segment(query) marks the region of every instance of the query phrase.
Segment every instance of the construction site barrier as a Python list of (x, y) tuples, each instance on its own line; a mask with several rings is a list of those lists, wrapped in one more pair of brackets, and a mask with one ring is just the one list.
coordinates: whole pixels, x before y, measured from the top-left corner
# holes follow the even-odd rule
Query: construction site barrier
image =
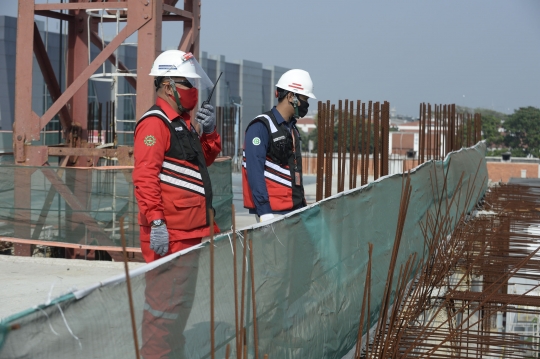
[[(378, 319), (397, 226), (403, 175), (397, 174), (384, 177), (360, 188), (340, 193), (280, 218), (238, 231), (236, 238), (231, 234), (216, 236), (213, 248), (208, 242), (130, 271), (136, 334), (143, 358), (149, 358), (171, 349), (171, 357), (210, 358), (213, 343), (216, 357), (224, 358), (228, 343), (233, 355), (239, 347), (236, 338), (242, 326), (250, 358), (255, 357), (255, 346), (260, 356), (268, 354), (270, 358), (343, 358), (356, 343), (368, 258), (368, 243), (374, 243), (373, 254), (370, 319), (365, 328), (373, 326)], [(136, 356), (125, 275), (118, 276), (84, 290), (72, 292), (2, 320), (0, 326), (0, 359), (15, 358), (126, 358)], [(436, 213), (441, 199), (454, 198), (451, 210), (458, 214), (470, 211), (477, 202), (464, 200), (466, 196), (481, 197), (487, 189), (486, 146), (482, 142), (473, 147), (450, 153), (443, 161), (429, 161), (412, 170), (410, 176), (412, 192), (396, 264), (396, 269), (404, 264), (412, 253), (417, 253), (418, 262), (423, 260), (426, 248), (421, 226), (429, 212)], [(156, 326), (166, 320), (175, 322), (164, 331), (158, 336)], [(156, 339), (169, 337), (170, 349), (156, 344)], [(246, 257), (241, 256), (246, 244), (251, 242)], [(214, 268), (212, 289), (210, 268)], [(397, 283), (398, 269), (393, 282)]]
[[(139, 248), (139, 226), (137, 222), (138, 209), (133, 189), (132, 176), (132, 167), (107, 166), (86, 168), (52, 167), (30, 167), (13, 165), (13, 156), (0, 156), (0, 241), (45, 246), (90, 250), (100, 250), (112, 252), (121, 250), (121, 235), (126, 241), (128, 249)], [(213, 193), (213, 206), (216, 211), (215, 221), (222, 230), (230, 231), (232, 223), (232, 173), (231, 158), (226, 157), (217, 159), (208, 169), (211, 178)], [(17, 191), (27, 198), (26, 202), (17, 199)], [(24, 229), (17, 234), (17, 228)], [(27, 184), (26, 189), (21, 181)]]

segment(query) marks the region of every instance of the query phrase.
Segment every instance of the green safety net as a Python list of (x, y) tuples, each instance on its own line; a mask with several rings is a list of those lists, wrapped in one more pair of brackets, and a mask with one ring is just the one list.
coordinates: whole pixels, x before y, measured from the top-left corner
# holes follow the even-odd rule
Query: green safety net
[[(89, 169), (50, 167), (29, 167), (15, 166), (9, 156), (2, 156), (0, 164), (0, 236), (51, 242), (73, 243), (98, 246), (121, 246), (121, 236), (124, 235), (128, 247), (139, 247), (139, 227), (137, 223), (138, 208), (133, 192), (132, 167), (118, 168), (98, 167)], [(230, 230), (232, 222), (232, 168), (230, 158), (220, 158), (208, 168), (211, 179), (213, 192), (213, 206), (216, 210), (216, 222), (222, 230)], [(23, 196), (16, 202), (16, 196)]]
[[(259, 358), (268, 353), (269, 358), (343, 358), (356, 343), (368, 258), (368, 242), (374, 243), (373, 255), (370, 322), (364, 329), (374, 326), (378, 318), (396, 231), (403, 176), (399, 174), (385, 177), (360, 188), (343, 192), (278, 219), (239, 230), (236, 240), (237, 302), (235, 296), (233, 236), (228, 234), (217, 237), (213, 249), (214, 262), (215, 334), (216, 357), (224, 359), (226, 345), (231, 344), (231, 357), (235, 356), (235, 314), (243, 301), (245, 334), (250, 358), (254, 357), (252, 288), (255, 295)], [(134, 343), (125, 278), (120, 274), (114, 278), (5, 319), (1, 322), (3, 337), (0, 358), (126, 358), (135, 356)], [(130, 271), (138, 343), (143, 358), (211, 358), (210, 315), (210, 259), (212, 252), (209, 244), (205, 243), (186, 251), (175, 254)], [(481, 142), (474, 147), (452, 153), (443, 161), (429, 161), (411, 172), (412, 192), (393, 280), (395, 287), (400, 266), (415, 252), (422, 261), (425, 248), (420, 222), (425, 221), (428, 211), (435, 210), (441, 198), (456, 198), (451, 209), (456, 216), (472, 209), (476, 201), (465, 202), (467, 193), (477, 200), (487, 190), (486, 146)], [(244, 233), (252, 241), (251, 252), (253, 260), (241, 258), (246, 239)], [(241, 279), (243, 265), (255, 268), (246, 273), (243, 300)], [(443, 188), (445, 175), (448, 187)]]

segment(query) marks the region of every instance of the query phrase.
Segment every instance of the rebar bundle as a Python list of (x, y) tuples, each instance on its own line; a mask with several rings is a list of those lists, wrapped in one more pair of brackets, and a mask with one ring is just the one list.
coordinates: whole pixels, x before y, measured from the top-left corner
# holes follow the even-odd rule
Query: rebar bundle
[(477, 113), (473, 115), (469, 113), (461, 114), (456, 112), (456, 108), (455, 104), (443, 105), (436, 105), (432, 108), (432, 104), (420, 103), (419, 122), (419, 132), (418, 143), (419, 141), (418, 165), (430, 160), (441, 160), (445, 158), (448, 153), (458, 150), (463, 147), (470, 147), (481, 140), (481, 114)]
[(345, 100), (339, 100), (337, 107), (329, 101), (318, 103), (318, 114), (317, 127), (318, 131), (317, 146), (317, 184), (316, 197), (317, 201), (332, 195), (332, 186), (334, 167), (337, 173), (337, 193), (345, 190), (346, 178), (348, 178), (348, 189), (357, 188), (357, 176), (360, 175), (360, 185), (368, 184), (368, 176), (372, 175), (374, 180), (389, 173), (388, 160), (389, 156), (390, 110), (390, 104), (386, 100), (382, 103), (369, 101), (367, 106), (359, 100), (356, 101), (356, 109), (353, 101)]
[[(370, 278), (366, 278), (366, 288), (362, 310), (355, 358), (531, 358), (540, 356), (538, 321), (540, 317), (540, 260), (538, 254), (540, 246), (540, 187), (510, 184), (490, 189), (482, 201), (469, 195), (464, 198), (448, 198), (442, 195), (438, 208), (421, 223), (425, 239), (427, 254), (419, 267), (415, 268), (416, 257), (411, 256), (405, 266), (400, 268), (393, 307), (389, 307), (387, 294), (381, 300), (381, 314), (376, 328), (370, 332), (364, 328), (365, 307), (373, 307), (369, 293)], [(478, 205), (474, 213), (456, 213), (450, 210), (457, 203), (485, 203), (481, 209)], [(387, 287), (391, 286), (394, 269), (391, 264), (388, 277)], [(459, 224), (454, 231), (448, 232), (452, 222)], [(403, 199), (400, 213), (405, 210)], [(397, 235), (396, 243), (399, 248), (399, 240)], [(404, 185), (404, 195), (408, 189)]]

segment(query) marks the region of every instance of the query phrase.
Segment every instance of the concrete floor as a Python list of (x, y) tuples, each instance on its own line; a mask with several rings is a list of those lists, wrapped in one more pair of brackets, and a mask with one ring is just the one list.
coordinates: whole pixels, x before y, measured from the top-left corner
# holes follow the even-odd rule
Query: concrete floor
[[(0, 271), (2, 278), (0, 288), (0, 318), (6, 317), (47, 301), (49, 297), (53, 298), (75, 289), (82, 289), (96, 283), (118, 274), (124, 271), (123, 263), (102, 261), (93, 261), (71, 260), (51, 258), (27, 257), (19, 257), (0, 255)], [(255, 216), (250, 214), (243, 207), (241, 179), (241, 175), (236, 173), (233, 176), (233, 201), (236, 211), (236, 224), (239, 229), (256, 223)], [(315, 176), (305, 176), (304, 180), (306, 192), (306, 199), (309, 204), (315, 202), (316, 180)], [(130, 269), (143, 265), (142, 263), (130, 263)], [(332, 193), (336, 193), (335, 187)]]
[[(27, 257), (18, 257), (6, 255), (0, 255), (0, 271), (2, 278), (0, 288), (0, 318), (4, 318), (45, 302), (50, 298), (54, 298), (76, 289), (82, 289), (96, 283), (123, 272), (125, 264), (118, 262), (73, 260), (53, 258)], [(144, 264), (142, 263), (129, 263), (131, 269)]]

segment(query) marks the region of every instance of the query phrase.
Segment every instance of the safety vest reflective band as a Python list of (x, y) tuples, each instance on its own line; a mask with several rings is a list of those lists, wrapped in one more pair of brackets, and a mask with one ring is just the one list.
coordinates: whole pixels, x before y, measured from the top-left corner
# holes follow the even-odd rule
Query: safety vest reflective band
[[(292, 152), (293, 148), (293, 143), (296, 145), (294, 149), (296, 156), (296, 171), (302, 180), (302, 168), (301, 145), (300, 136), (296, 129), (290, 130), (285, 123), (278, 124), (272, 112), (270, 111), (258, 116), (250, 123), (246, 129), (254, 123), (259, 122), (264, 123), (270, 136), (264, 170), (264, 177), (271, 209), (276, 212), (288, 211), (303, 207), (305, 205), (304, 190), (302, 182), (298, 185), (295, 184), (295, 158)], [(242, 166), (242, 177), (244, 208), (255, 209), (252, 192), (248, 182), (248, 171), (245, 154), (245, 143), (244, 148)], [(292, 136), (295, 136), (295, 140), (293, 141)]]
[(212, 189), (202, 147), (197, 133), (188, 128), (183, 120), (171, 122), (163, 111), (158, 106), (154, 106), (142, 116), (137, 125), (149, 117), (159, 117), (170, 130), (170, 146), (164, 157), (159, 176), (165, 218), (167, 222), (167, 227), (173, 229), (190, 230), (209, 225), (208, 210), (212, 208)]
[[(292, 187), (291, 177), (290, 174), (290, 170), (282, 167), (266, 159), (265, 164), (265, 168), (264, 175), (266, 179), (275, 181), (284, 185), (288, 187)], [(246, 168), (245, 151), (243, 151), (243, 157), (242, 164), (243, 168)]]

